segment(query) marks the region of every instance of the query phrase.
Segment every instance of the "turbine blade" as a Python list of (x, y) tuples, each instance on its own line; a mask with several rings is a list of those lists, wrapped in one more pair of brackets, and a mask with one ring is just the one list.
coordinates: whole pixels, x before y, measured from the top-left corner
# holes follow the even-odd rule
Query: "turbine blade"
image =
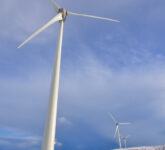
[(119, 125), (130, 125), (132, 123), (119, 123)]
[(68, 15), (79, 16), (87, 17), (92, 18), (99, 19), (106, 20), (114, 22), (120, 22), (120, 21), (113, 19), (102, 17), (95, 16), (91, 15), (82, 14), (74, 13), (68, 11), (67, 13)]
[(110, 117), (111, 117), (115, 124), (116, 124), (117, 121), (115, 119), (111, 113), (108, 113)]
[(20, 48), (25, 44), (30, 41), (30, 40), (36, 36), (41, 32), (51, 25), (57, 21), (63, 20), (62, 19), (62, 15), (60, 12), (58, 15), (53, 18), (47, 23), (42, 27), (39, 29), (29, 37), (21, 44), (17, 47)]
[(115, 138), (118, 131), (118, 126), (116, 126), (116, 130), (114, 135), (114, 139)]
[(59, 7), (53, 0), (49, 0), (53, 6), (56, 12), (58, 13), (59, 9)]

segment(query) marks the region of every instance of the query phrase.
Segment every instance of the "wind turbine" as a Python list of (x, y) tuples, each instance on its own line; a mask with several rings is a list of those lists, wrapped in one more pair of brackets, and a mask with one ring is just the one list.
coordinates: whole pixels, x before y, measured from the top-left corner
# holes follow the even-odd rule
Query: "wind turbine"
[(114, 133), (114, 137), (115, 139), (117, 133), (118, 135), (118, 141), (120, 149), (122, 148), (120, 136), (119, 127), (121, 125), (128, 125), (131, 123), (121, 123), (117, 121), (116, 120), (113, 116), (112, 114), (109, 114), (112, 119), (114, 122), (116, 126), (115, 135)]
[(60, 72), (61, 54), (62, 43), (63, 31), (63, 26), (67, 16), (79, 16), (92, 18), (99, 19), (116, 22), (120, 22), (117, 20), (107, 18), (89, 15), (83, 14), (74, 13), (66, 10), (67, 9), (62, 8), (58, 8), (60, 7), (52, 0), (50, 0), (54, 8), (57, 13), (58, 14), (49, 21), (42, 27), (39, 29), (29, 37), (20, 45), (17, 47), (20, 48), (29, 41), (36, 36), (41, 32), (51, 25), (56, 22), (59, 22), (60, 25), (59, 30), (59, 34), (56, 51), (53, 72), (52, 80), (51, 84), (50, 97), (48, 107), (48, 109), (44, 134), (42, 145), (42, 150), (54, 150), (55, 136), (56, 127), (57, 113), (57, 103), (58, 99), (59, 81)]
[(127, 139), (131, 136), (127, 135), (129, 136), (122, 136), (122, 139), (124, 143), (125, 149), (127, 146)]

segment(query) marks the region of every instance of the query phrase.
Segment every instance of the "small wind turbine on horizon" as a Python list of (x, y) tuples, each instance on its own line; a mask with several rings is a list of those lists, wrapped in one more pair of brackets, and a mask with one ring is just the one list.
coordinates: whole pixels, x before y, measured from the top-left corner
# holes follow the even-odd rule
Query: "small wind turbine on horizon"
[(109, 113), (110, 116), (114, 122), (116, 127), (114, 137), (115, 139), (117, 133), (118, 135), (118, 141), (120, 149), (122, 148), (120, 135), (119, 128), (120, 125), (128, 125), (132, 123), (121, 123), (117, 121), (116, 120), (113, 115)]
[(56, 22), (59, 22), (60, 26), (59, 30), (59, 34), (56, 51), (54, 66), (53, 71), (51, 86), (49, 103), (48, 106), (48, 110), (47, 115), (46, 122), (42, 144), (42, 150), (54, 150), (55, 138), (56, 127), (57, 113), (57, 103), (58, 99), (59, 81), (60, 72), (61, 54), (62, 43), (63, 31), (63, 26), (67, 16), (80, 16), (85, 17), (98, 19), (110, 21), (114, 22), (118, 22), (120, 21), (108, 18), (101, 17), (89, 15), (75, 13), (68, 11), (67, 10), (63, 8), (59, 8), (59, 6), (52, 0), (50, 0), (54, 8), (57, 13), (58, 14), (54, 17), (44, 25), (44, 26), (39, 29), (29, 37), (20, 45), (17, 47), (20, 48), (29, 41), (51, 25)]
[(129, 135), (127, 136), (121, 136), (122, 139), (124, 143), (124, 147), (127, 148), (127, 139), (131, 136)]

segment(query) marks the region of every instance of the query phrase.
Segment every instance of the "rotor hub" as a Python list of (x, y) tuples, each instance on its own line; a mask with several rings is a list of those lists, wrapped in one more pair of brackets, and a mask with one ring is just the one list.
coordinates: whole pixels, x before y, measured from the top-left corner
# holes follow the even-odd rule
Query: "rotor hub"
[(64, 22), (66, 19), (67, 13), (66, 9), (62, 8), (60, 8), (58, 12), (58, 13), (62, 13), (62, 16)]

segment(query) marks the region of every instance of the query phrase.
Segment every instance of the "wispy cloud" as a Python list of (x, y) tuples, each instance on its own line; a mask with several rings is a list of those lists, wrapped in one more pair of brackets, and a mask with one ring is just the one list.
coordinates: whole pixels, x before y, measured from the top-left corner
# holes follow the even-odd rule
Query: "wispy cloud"
[(63, 145), (62, 143), (56, 140), (56, 143), (55, 144), (60, 147)]
[[(47, 2), (36, 0), (38, 1), (31, 1), (25, 2), (18, 0), (16, 0), (12, 2), (8, 0), (2, 0), (1, 3), (0, 17), (1, 17), (3, 23), (0, 25), (1, 29), (0, 31), (1, 35), (0, 37), (4, 39), (5, 38), (11, 41), (14, 41), (21, 42), (31, 34), (46, 23), (49, 20), (54, 16), (52, 14), (53, 8), (52, 11), (46, 11), (53, 7)], [(35, 38), (32, 42), (42, 43), (46, 42), (49, 38), (47, 37), (52, 37), (53, 35), (53, 28), (50, 28), (42, 34), (39, 38)], [(46, 35), (50, 34), (49, 35), (49, 36)]]
[[(78, 12), (86, 12), (93, 15), (110, 16), (121, 20), (120, 24), (112, 24), (91, 20), (76, 18), (72, 17), (72, 22), (67, 18), (64, 34), (61, 69), (60, 88), (58, 114), (58, 133), (57, 137), (62, 144), (62, 149), (66, 146), (64, 142), (71, 139), (62, 135), (61, 131), (72, 133), (78, 124), (76, 132), (81, 135), (84, 132), (82, 139), (87, 139), (86, 144), (90, 146), (88, 136), (91, 140), (96, 135), (111, 140), (114, 133), (114, 124), (107, 114), (107, 112), (112, 112), (119, 121), (129, 121), (134, 124), (120, 130), (124, 134), (131, 133), (130, 143), (134, 145), (138, 143), (151, 144), (160, 144), (164, 142), (164, 120), (165, 114), (164, 107), (165, 74), (164, 67), (165, 63), (164, 58), (164, 44), (163, 37), (164, 21), (162, 21), (164, 11), (163, 2), (138, 0), (100, 1), (93, 0), (89, 1), (75, 1), (71, 0), (67, 1), (56, 1), (62, 6)], [(54, 38), (54, 27), (51, 27), (31, 43), (39, 45), (48, 42), (49, 44), (39, 48), (26, 47), (21, 51), (13, 50), (12, 44), (16, 45), (49, 20), (54, 14), (52, 6), (46, 1), (41, 0), (31, 1), (26, 1), (17, 0), (13, 1), (3, 0), (1, 2), (0, 16), (2, 19), (0, 26), (0, 38), (2, 42), (0, 53), (0, 84), (0, 124), (8, 128), (15, 128), (10, 132), (5, 132), (6, 135), (16, 135), (15, 129), (21, 135), (37, 135), (42, 137), (44, 128), (49, 92), (55, 44), (52, 40), (56, 41)], [(16, 147), (22, 149), (26, 147), (33, 149), (37, 149), (37, 140), (23, 139), (17, 139), (18, 143), (11, 138), (7, 139), (1, 138), (1, 145), (9, 145), (16, 144)], [(76, 137), (75, 145), (82, 149), (89, 148)], [(97, 134), (85, 135), (90, 129)], [(1, 132), (7, 130), (1, 127)], [(70, 145), (74, 145), (73, 140)]]
[[(120, 120), (123, 121), (127, 120), (134, 123), (133, 127), (128, 128), (123, 132), (131, 132), (131, 134), (144, 134), (152, 131), (158, 136), (161, 128), (161, 124), (159, 124), (159, 128), (150, 125), (157, 122), (161, 122), (161, 120), (164, 116), (164, 112), (163, 105), (164, 93), (163, 95), (164, 83), (164, 74), (163, 65), (158, 67), (153, 65), (142, 67), (138, 68), (140, 69), (124, 68), (119, 71), (110, 68), (104, 63), (98, 59), (90, 52), (79, 57), (79, 66), (75, 67), (67, 62), (67, 69), (63, 70), (65, 65), (63, 65), (60, 88), (59, 105), (59, 109), (60, 116), (67, 116), (59, 118), (59, 125), (65, 123), (67, 124), (74, 123), (75, 118), (82, 120), (94, 128), (95, 131), (107, 137), (112, 137), (113, 133), (113, 124), (106, 113), (110, 111)], [(1, 111), (7, 117), (1, 116), (1, 123), (7, 125), (22, 128), (25, 132), (32, 131), (41, 135), (43, 132), (44, 123), (49, 92), (50, 74), (39, 76), (45, 73), (44, 68), (39, 72), (34, 70), (33, 78), (27, 81), (26, 79), (8, 80), (7, 78), (3, 78), (3, 84), (5, 88), (1, 88), (4, 96), (4, 100)], [(150, 137), (155, 143), (159, 143), (160, 139), (157, 142), (154, 137)], [(15, 121), (7, 119), (10, 115)], [(4, 105), (8, 105), (8, 109), (4, 109)], [(12, 91), (9, 95), (7, 94), (8, 90)], [(14, 113), (9, 111), (15, 109)], [(24, 114), (21, 114), (22, 110), (22, 106)], [(23, 122), (21, 118), (26, 118)], [(17, 91), (21, 91), (22, 94), (18, 93)], [(141, 136), (137, 137), (139, 141)], [(44, 118), (40, 117), (41, 113)], [(11, 99), (15, 99), (12, 103)], [(135, 133), (135, 127), (137, 132)], [(145, 133), (142, 129), (145, 129)], [(144, 127), (147, 126), (147, 129)]]
[(59, 123), (62, 124), (71, 125), (72, 124), (69, 120), (64, 117), (59, 117), (61, 118), (58, 118)]
[(7, 148), (11, 148), (13, 147), (19, 149), (33, 149), (35, 147), (39, 147), (35, 149), (38, 149), (40, 146), (41, 142), (40, 138), (36, 137), (18, 137), (4, 136), (5, 137), (0, 137), (0, 143), (1, 147), (2, 145)]

